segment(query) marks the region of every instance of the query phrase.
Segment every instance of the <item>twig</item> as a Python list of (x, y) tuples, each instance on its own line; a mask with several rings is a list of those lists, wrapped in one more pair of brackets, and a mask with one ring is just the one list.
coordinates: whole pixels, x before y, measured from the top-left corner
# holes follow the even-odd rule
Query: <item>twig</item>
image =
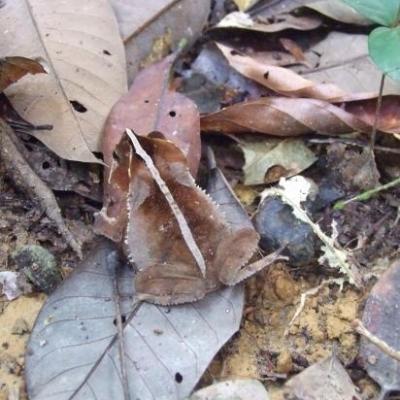
[(109, 271), (113, 284), (114, 300), (116, 311), (116, 322), (118, 337), (118, 347), (120, 363), (123, 390), (124, 394), (124, 400), (130, 400), (130, 396), (129, 387), (126, 364), (125, 349), (125, 344), (124, 329), (121, 310), (121, 297), (119, 289), (118, 281), (118, 277), (120, 272), (120, 264), (118, 261), (118, 254), (115, 250), (107, 256), (107, 267)]
[[(75, 398), (75, 397), (85, 385), (96, 370), (108, 352), (113, 346), (119, 337), (117, 332), (111, 339), (109, 343), (90, 369), (80, 384), (68, 398), (67, 400), (71, 400)], [(132, 310), (129, 316), (123, 324), (122, 330), (126, 328), (132, 320), (143, 303), (140, 299), (134, 302)]]
[(307, 298), (315, 295), (325, 286), (332, 283), (338, 284), (342, 289), (343, 285), (343, 279), (339, 278), (340, 279), (331, 279), (323, 281), (321, 284), (316, 287), (312, 288), (301, 294), (299, 307), (298, 305), (295, 312), (284, 332), (284, 336), (286, 337), (289, 333), (289, 331), (295, 321), (299, 316), (303, 310), (304, 309)]
[(363, 336), (372, 343), (379, 348), (382, 352), (400, 362), (400, 351), (394, 349), (390, 346), (384, 341), (380, 339), (369, 331), (363, 324), (359, 319), (355, 319), (352, 323), (353, 329), (358, 333)]
[(0, 118), (0, 156), (4, 162), (5, 167), (8, 173), (13, 179), (17, 187), (21, 190), (25, 190), (33, 198), (38, 200), (39, 204), (46, 214), (56, 225), (60, 234), (63, 236), (66, 241), (81, 259), (82, 255), (81, 245), (66, 226), (56, 199), (53, 193), (48, 187), (36, 174), (27, 163), (19, 151), (15, 143), (19, 140), (15, 135), (11, 128), (4, 122)]
[(370, 199), (375, 194), (388, 189), (396, 186), (400, 184), (400, 177), (397, 178), (388, 183), (366, 191), (359, 194), (347, 200), (337, 202), (334, 206), (334, 209), (339, 210), (343, 209), (346, 205), (352, 202), (357, 201), (365, 201)]
[[(369, 146), (369, 144), (356, 141), (351, 139), (339, 138), (329, 138), (325, 139), (315, 138), (314, 138), (306, 140), (310, 143), (323, 144), (328, 144), (341, 143), (346, 144), (350, 146), (365, 148)], [(392, 148), (383, 146), (375, 145), (373, 150), (377, 151), (389, 153), (400, 154), (400, 149)]]
[(384, 72), (381, 77), (379, 93), (376, 108), (374, 122), (372, 129), (370, 141), (370, 146), (371, 152), (373, 155), (377, 129), (381, 108), (382, 104), (383, 90), (386, 74)]
[(145, 151), (132, 131), (126, 128), (126, 132), (132, 143), (137, 154), (143, 159), (145, 164), (149, 170), (154, 180), (165, 197), (178, 223), (179, 228), (182, 234), (182, 236), (195, 260), (204, 278), (205, 277), (206, 271), (206, 265), (202, 254), (194, 238), (191, 230), (182, 212), (174, 199), (172, 194), (164, 181), (161, 177), (159, 172), (150, 156)]

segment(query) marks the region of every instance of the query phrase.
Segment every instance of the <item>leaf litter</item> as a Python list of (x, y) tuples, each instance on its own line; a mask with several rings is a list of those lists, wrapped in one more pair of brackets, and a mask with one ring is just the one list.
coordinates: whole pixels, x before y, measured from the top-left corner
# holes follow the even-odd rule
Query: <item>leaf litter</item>
[[(331, 49), (349, 49), (351, 40), (356, 41), (357, 37), (364, 41), (369, 28), (357, 28), (363, 34), (353, 35), (339, 23), (335, 25), (329, 20), (324, 19), (325, 28), (331, 31), (328, 35), (318, 28), (320, 22), (307, 26), (309, 42), (302, 32), (301, 24), (307, 21), (322, 21), (321, 16), (301, 8), (292, 14), (278, 15), (277, 10), (287, 12), (306, 3), (301, 1), (286, 0), (277, 6), (260, 1), (248, 10), (252, 23), (268, 26), (275, 32), (275, 37), (267, 32), (261, 33), (266, 40), (257, 40), (258, 33), (254, 31), (246, 38), (244, 31), (221, 28), (209, 31), (210, 35), (228, 35), (228, 40), (217, 40), (229, 48), (238, 49), (241, 57), (252, 57), (251, 62), (262, 63), (264, 58), (266, 66), (286, 66), (287, 70), (281, 73), (308, 82), (312, 82), (314, 86), (328, 84), (345, 90), (346, 96), (342, 97), (340, 103), (332, 103), (332, 96), (321, 101), (312, 91), (308, 93), (310, 98), (295, 98), (295, 91), (290, 94), (282, 91), (282, 87), (266, 87), (252, 91), (251, 95), (247, 94), (243, 81), (233, 91), (224, 86), (213, 105), (214, 114), (202, 116), (202, 125), (208, 132), (203, 137), (204, 142), (215, 147), (217, 143), (226, 153), (217, 152), (217, 163), (223, 165), (227, 180), (215, 169), (215, 163), (208, 174), (214, 179), (220, 176), (229, 204), (237, 204), (237, 196), (226, 187), (227, 181), (233, 186), (240, 199), (248, 199), (245, 203), (248, 212), (253, 213), (257, 208), (258, 200), (256, 194), (265, 190), (265, 183), (260, 181), (265, 175), (265, 166), (256, 171), (261, 186), (251, 187), (244, 185), (243, 160), (234, 156), (230, 158), (231, 147), (223, 145), (230, 140), (214, 134), (218, 132), (226, 135), (237, 134), (245, 134), (252, 139), (254, 132), (278, 136), (273, 140), (284, 142), (288, 140), (285, 136), (301, 135), (296, 139), (299, 144), (307, 142), (307, 147), (311, 149), (317, 159), (312, 165), (299, 168), (306, 177), (312, 177), (320, 188), (314, 201), (304, 203), (304, 210), (309, 214), (313, 224), (320, 226), (321, 231), (331, 240), (330, 244), (344, 250), (347, 255), (351, 254), (352, 258), (367, 286), (359, 291), (346, 284), (341, 288), (334, 283), (338, 282), (337, 274), (316, 261), (311, 265), (293, 268), (290, 261), (286, 263), (281, 260), (249, 280), (246, 285), (246, 302), (243, 313), (242, 328), (233, 341), (218, 354), (214, 354), (224, 341), (210, 351), (209, 356), (204, 362), (201, 373), (191, 375), (184, 393), (187, 397), (202, 374), (200, 386), (208, 385), (215, 379), (234, 379), (239, 376), (262, 380), (268, 389), (270, 399), (283, 399), (282, 383), (309, 366), (319, 362), (323, 359), (330, 356), (335, 347), (338, 359), (345, 367), (351, 378), (366, 398), (376, 393), (376, 389), (369, 379), (362, 365), (357, 364), (358, 339), (352, 327), (352, 321), (358, 317), (362, 307), (362, 301), (368, 290), (368, 279), (379, 271), (379, 266), (387, 265), (387, 261), (377, 261), (378, 257), (393, 258), (395, 250), (398, 246), (397, 226), (398, 193), (395, 189), (379, 194), (376, 198), (364, 203), (355, 202), (348, 204), (344, 210), (335, 212), (332, 208), (338, 194), (351, 197), (359, 187), (373, 186), (378, 179), (386, 179), (386, 174), (379, 178), (379, 173), (368, 180), (367, 176), (374, 168), (367, 161), (369, 156), (366, 139), (374, 122), (374, 113), (377, 99), (372, 96), (360, 96), (361, 92), (376, 93), (378, 83), (372, 78), (374, 74), (366, 57), (364, 44), (354, 45), (353, 55), (360, 49), (359, 60), (348, 59), (349, 51), (344, 55)], [(151, 72), (151, 68), (142, 72), (124, 103), (120, 103), (122, 114), (115, 138), (105, 147), (108, 159), (105, 177), (105, 200), (113, 194), (120, 208), (114, 209), (114, 214), (109, 214), (109, 222), (117, 215), (121, 215), (124, 221), (124, 206), (127, 200), (123, 193), (127, 191), (126, 180), (131, 178), (131, 163), (120, 159), (121, 153), (116, 146), (126, 128), (133, 128), (134, 132), (147, 136), (150, 132), (159, 131), (173, 141), (187, 157), (193, 174), (197, 169), (200, 153), (198, 113), (194, 113), (185, 121), (186, 109), (181, 113), (177, 112), (174, 116), (168, 114), (176, 109), (168, 109), (167, 102), (161, 102), (161, 108), (155, 107), (160, 91), (168, 97), (177, 97), (176, 88), (184, 91), (181, 86), (182, 78), (191, 74), (192, 60), (201, 50), (203, 43), (199, 42), (191, 52), (175, 60), (176, 54), (154, 67), (152, 76), (146, 81), (145, 74)], [(123, 327), (126, 316), (123, 309), (118, 311), (117, 303), (124, 307), (124, 298), (118, 299), (115, 294), (114, 272), (108, 269), (106, 273), (109, 277), (107, 286), (110, 300), (110, 327), (117, 338), (111, 354), (115, 359), (115, 368), (121, 371), (121, 380), (115, 380), (118, 384), (105, 388), (100, 381), (94, 389), (98, 395), (108, 394), (107, 390), (119, 390), (119, 398), (126, 398), (126, 394), (134, 385), (124, 378), (130, 368), (129, 360), (120, 363), (123, 352), (130, 352), (130, 336)], [(15, 223), (14, 229), (19, 233), (16, 243), (10, 242), (10, 234), (13, 230), (12, 216), (19, 208), (10, 208), (8, 189), (2, 197), (7, 201), (4, 215), (8, 217), (0, 225), (0, 236), (5, 239), (0, 246), (0, 259), (7, 265), (8, 246), (15, 247), (25, 240), (43, 240), (46, 245), (50, 244), (57, 250), (57, 237), (50, 236), (42, 230), (44, 225), (40, 216), (34, 218), (41, 223), (37, 228), (31, 224), (29, 232), (21, 232)], [(383, 98), (382, 116), (379, 120), (379, 129), (391, 134), (397, 134), (398, 126), (396, 109), (398, 90), (389, 80), (385, 89), (389, 95)], [(155, 27), (156, 36), (150, 45), (151, 51), (141, 62), (142, 67), (163, 55), (177, 42), (172, 39), (176, 29), (157, 31)], [(323, 2), (315, 2), (315, 10), (346, 24), (352, 23), (364, 25), (365, 21), (358, 20), (347, 10), (339, 7), (331, 2), (329, 7)], [(69, 199), (77, 199), (76, 195), (65, 195), (62, 205), (63, 211), (70, 215), (90, 217), (86, 223), (91, 224), (91, 214), (100, 204), (91, 205), (85, 210), (75, 203), (68, 204)], [(335, 162), (333, 154), (326, 151), (331, 145), (326, 146), (321, 138), (319, 143), (312, 135), (316, 133), (327, 135), (346, 135), (339, 139), (329, 137), (330, 141), (344, 144), (342, 150), (335, 156), (344, 159), (345, 163)], [(133, 113), (130, 120), (129, 107), (148, 100), (142, 96), (153, 93), (155, 102), (148, 112), (140, 114), (141, 108)], [(173, 387), (184, 388), (186, 376), (179, 371), (178, 375), (171, 374), (169, 383), (159, 390), (174, 390)], [(398, 147), (393, 136), (378, 134), (378, 148), (394, 148)], [(114, 170), (112, 163), (120, 165), (115, 171), (121, 174), (122, 182), (109, 186), (108, 171)], [(184, 137), (196, 138), (193, 146), (174, 140), (170, 133), (176, 131), (181, 132)], [(242, 216), (236, 221), (242, 221), (244, 213), (234, 206), (234, 211), (226, 206), (223, 217), (236, 222), (235, 212)], [(285, 167), (281, 165), (268, 173), (274, 176), (273, 181), (286, 174)], [(24, 397), (23, 389), (8, 382), (9, 395), (14, 396), (17, 390)], [(389, 158), (377, 159), (376, 171), (386, 171), (385, 165)], [(323, 43), (326, 36), (330, 41), (333, 37), (337, 42), (325, 48), (318, 49), (317, 45)], [(208, 192), (217, 197), (221, 183), (208, 186)], [(25, 328), (18, 328), (26, 325), (15, 320), (12, 327), (14, 332), (23, 332)], [(199, 181), (205, 182), (205, 162), (201, 161)], [(0, 373), (6, 367), (8, 354), (0, 357)], [(161, 117), (177, 125), (162, 125), (156, 113), (161, 110)], [(164, 336), (157, 328), (150, 332), (150, 336)], [(39, 121), (33, 119), (32, 123), (52, 124), (52, 121), (43, 119)], [(151, 140), (163, 140), (160, 134), (151, 133)], [(70, 260), (63, 255), (62, 259), (67, 261), (65, 273), (69, 273)], [(148, 179), (152, 179), (147, 168), (140, 169)], [(107, 48), (103, 54), (105, 58), (114, 54)], [(159, 373), (158, 369), (148, 368), (145, 373)], [(155, 307), (144, 303), (134, 318), (138, 316), (144, 307)], [(167, 8), (160, 9), (160, 16), (169, 14)], [(355, 74), (351, 72), (356, 64), (361, 74)], [(262, 66), (259, 73), (260, 83), (255, 82), (253, 87), (260, 87)], [(237, 321), (234, 329), (226, 334), (226, 340), (239, 325)], [(204, 375), (202, 373), (212, 358), (213, 362)], [(218, 291), (205, 297), (205, 301), (220, 293)], [(305, 383), (305, 390), (309, 390), (311, 396), (312, 385)], [(220, 323), (213, 325), (214, 331), (219, 332)], [(170, 314), (178, 311), (178, 307), (171, 307)], [(205, 23), (203, 18), (198, 17), (199, 26)], [(46, 349), (47, 343), (39, 341), (39, 345)], [(180, 3), (191, 9), (189, 1)], [(146, 356), (139, 361), (148, 362), (150, 356)], [(221, 0), (218, 8), (227, 10), (232, 8), (221, 6)], [(86, 396), (81, 390), (91, 390), (83, 386), (78, 391)], [(65, 249), (65, 243), (59, 243), (59, 249)], [(21, 82), (32, 79), (28, 74)], [(159, 19), (162, 25), (169, 17)], [(365, 72), (371, 79), (361, 78)], [(240, 42), (246, 43), (245, 48), (238, 46)], [(301, 301), (303, 293), (308, 293), (307, 297)], [(178, 103), (187, 101), (181, 96)], [(23, 135), (21, 140), (30, 145)], [(354, 136), (353, 131), (364, 132)], [(239, 102), (250, 99), (248, 104)], [(68, 278), (63, 285), (70, 285)], [(47, 166), (45, 158), (41, 165)], [(113, 240), (119, 241), (117, 233)], [(86, 104), (78, 102), (74, 105), (79, 108), (79, 104)], [(332, 225), (332, 220), (337, 221), (337, 225)], [(122, 232), (127, 224), (122, 223)], [(205, 61), (210, 55), (205, 53)], [(147, 141), (138, 136), (139, 141)], [(332, 188), (331, 181), (338, 190)], [(117, 225), (121, 223), (121, 219), (117, 219)], [(333, 398), (334, 390), (328, 398)], [(146, 17), (141, 21), (147, 24)], [(32, 370), (28, 368), (27, 373), (31, 374)], [(322, 371), (321, 375), (326, 378), (326, 374)], [(296, 30), (287, 30), (290, 28), (300, 28)], [(141, 160), (135, 156), (136, 163)], [(47, 312), (46, 306), (41, 313)], [(165, 335), (164, 339), (168, 340), (169, 335)], [(48, 384), (46, 389), (53, 390)], [(268, 96), (261, 99), (256, 96)], [(10, 368), (15, 372), (19, 368)], [(192, 103), (191, 110), (196, 109)], [(94, 328), (89, 322), (90, 330)], [(354, 159), (353, 169), (350, 167)], [(85, 208), (90, 205), (86, 201)], [(129, 280), (132, 285), (133, 276)], [(134, 323), (136, 329), (141, 328)], [(130, 307), (134, 304), (129, 300)], [(139, 32), (135, 37), (141, 37)], [(229, 39), (235, 39), (234, 44)], [(282, 54), (284, 59), (278, 59)], [(142, 82), (142, 88), (137, 90)], [(89, 292), (94, 289), (91, 285)], [(210, 306), (211, 313), (214, 305)], [(12, 57), (16, 53), (9, 53)], [(234, 291), (240, 289), (235, 286)], [(198, 303), (188, 305), (192, 307)], [(159, 170), (164, 171), (159, 165)], [(297, 375), (301, 381), (301, 375)], [(111, 201), (108, 206), (113, 205)], [(104, 287), (100, 285), (99, 290)], [(20, 111), (17, 105), (16, 110)]]

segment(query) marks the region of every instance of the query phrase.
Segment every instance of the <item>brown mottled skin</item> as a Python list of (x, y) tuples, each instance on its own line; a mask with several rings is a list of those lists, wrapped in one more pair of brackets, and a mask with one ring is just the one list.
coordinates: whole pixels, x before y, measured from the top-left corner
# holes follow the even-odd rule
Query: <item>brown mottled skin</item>
[[(200, 299), (224, 285), (234, 285), (268, 265), (277, 258), (277, 254), (273, 254), (249, 265), (245, 265), (250, 259), (257, 248), (259, 236), (250, 223), (234, 227), (228, 224), (215, 203), (198, 187), (189, 171), (185, 157), (173, 143), (165, 140), (139, 137), (142, 146), (150, 156), (184, 216), (190, 228), (194, 238), (204, 258), (207, 268), (205, 278), (201, 273), (192, 254), (183, 238), (176, 220), (170, 206), (142, 160), (136, 156), (127, 138), (123, 139), (116, 149), (115, 164), (111, 173), (111, 180), (125, 190), (127, 186), (126, 182), (129, 177), (130, 181), (127, 197), (128, 212), (117, 216), (119, 227), (117, 237), (124, 231), (125, 235), (123, 246), (125, 253), (137, 269), (135, 285), (139, 299), (158, 304), (166, 305), (192, 302)], [(100, 231), (107, 233), (107, 208), (98, 217), (96, 224)], [(129, 169), (126, 163), (126, 159), (130, 160)]]

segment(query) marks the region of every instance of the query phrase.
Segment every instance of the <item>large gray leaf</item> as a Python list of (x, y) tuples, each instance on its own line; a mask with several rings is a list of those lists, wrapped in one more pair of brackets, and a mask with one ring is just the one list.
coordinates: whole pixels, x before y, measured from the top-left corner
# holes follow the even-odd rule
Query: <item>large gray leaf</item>
[[(115, 297), (113, 293), (113, 269), (117, 268), (116, 247), (110, 242), (103, 241), (86, 259), (78, 269), (50, 296), (39, 315), (28, 344), (26, 360), (26, 375), (28, 392), (31, 400), (55, 399), (116, 400), (124, 399), (115, 324)], [(134, 301), (133, 272), (129, 266), (123, 266), (118, 276), (122, 313), (128, 321), (125, 330), (126, 361), (131, 399), (148, 399), (167, 400), (181, 399), (189, 395), (216, 353), (239, 327), (243, 304), (243, 288), (239, 286), (214, 293), (199, 302), (171, 308), (143, 304), (130, 321), (129, 316)]]

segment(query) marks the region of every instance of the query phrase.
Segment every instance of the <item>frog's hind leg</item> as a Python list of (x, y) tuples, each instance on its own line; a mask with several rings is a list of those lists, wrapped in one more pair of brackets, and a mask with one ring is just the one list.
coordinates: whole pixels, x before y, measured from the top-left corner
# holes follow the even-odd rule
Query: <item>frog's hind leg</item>
[(282, 255), (281, 254), (284, 248), (284, 246), (276, 251), (252, 263), (246, 265), (241, 268), (236, 270), (232, 270), (228, 273), (222, 273), (222, 269), (219, 277), (221, 282), (226, 285), (232, 286), (250, 277), (278, 260), (287, 260), (287, 257)]
[(156, 264), (138, 272), (135, 277), (135, 288), (138, 299), (152, 303), (162, 305), (171, 305), (194, 302), (204, 297), (206, 293), (206, 285), (205, 281), (198, 273), (197, 269), (191, 265), (187, 266), (183, 264)]

